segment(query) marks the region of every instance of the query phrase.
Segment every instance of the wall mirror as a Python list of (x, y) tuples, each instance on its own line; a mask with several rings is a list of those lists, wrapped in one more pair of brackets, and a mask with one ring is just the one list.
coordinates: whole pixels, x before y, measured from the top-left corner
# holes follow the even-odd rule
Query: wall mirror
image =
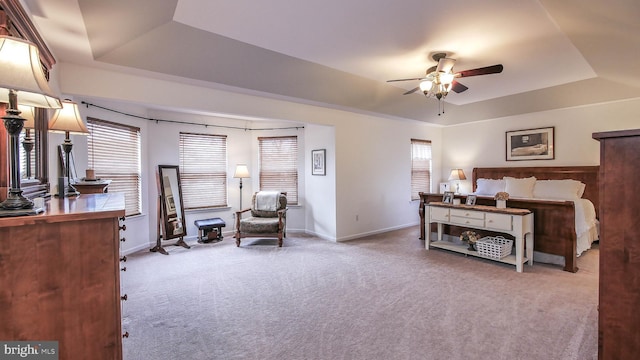
[(160, 218), (162, 229), (162, 238), (166, 240), (176, 238), (181, 238), (187, 235), (186, 228), (184, 221), (185, 218), (179, 172), (179, 167), (170, 165), (159, 165), (160, 197), (161, 214)]

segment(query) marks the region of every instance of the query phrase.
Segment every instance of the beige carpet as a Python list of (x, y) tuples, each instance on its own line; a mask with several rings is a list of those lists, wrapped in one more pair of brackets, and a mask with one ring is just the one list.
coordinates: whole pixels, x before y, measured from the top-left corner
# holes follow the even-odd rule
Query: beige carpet
[(123, 327), (131, 336), (123, 341), (126, 360), (165, 359), (540, 359), (597, 359), (598, 250), (592, 249), (578, 259), (579, 273), (566, 273), (558, 266), (537, 264), (518, 274), (515, 267), (440, 250), (425, 251), (416, 227), (343, 243), (334, 243), (316, 238), (289, 234), (282, 248), (274, 247), (275, 240), (243, 239), (243, 246), (237, 249), (231, 236), (216, 244), (196, 244), (190, 249), (168, 246), (169, 256), (145, 251), (128, 256), (127, 272), (122, 274), (122, 286), (129, 299), (123, 303)]

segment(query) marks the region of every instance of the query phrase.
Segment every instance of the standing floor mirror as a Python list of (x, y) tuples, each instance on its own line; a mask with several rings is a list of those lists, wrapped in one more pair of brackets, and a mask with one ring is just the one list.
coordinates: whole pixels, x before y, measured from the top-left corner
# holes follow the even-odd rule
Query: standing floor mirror
[(185, 223), (185, 218), (183, 201), (180, 180), (179, 167), (172, 165), (158, 165), (159, 194), (158, 217), (159, 224), (158, 229), (157, 245), (149, 251), (158, 252), (167, 255), (169, 254), (162, 246), (162, 240), (179, 239), (174, 245), (191, 248), (183, 239), (187, 234)]

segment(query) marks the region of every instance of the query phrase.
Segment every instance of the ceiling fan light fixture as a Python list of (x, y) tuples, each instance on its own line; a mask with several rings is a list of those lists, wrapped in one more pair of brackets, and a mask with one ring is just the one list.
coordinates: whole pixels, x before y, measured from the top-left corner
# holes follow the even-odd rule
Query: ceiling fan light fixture
[(430, 91), (433, 85), (433, 82), (429, 80), (424, 80), (426, 81), (422, 81), (419, 85), (421, 91), (426, 92)]
[(442, 73), (439, 75), (440, 81), (441, 83), (446, 86), (450, 85), (453, 82), (455, 75), (451, 73)]

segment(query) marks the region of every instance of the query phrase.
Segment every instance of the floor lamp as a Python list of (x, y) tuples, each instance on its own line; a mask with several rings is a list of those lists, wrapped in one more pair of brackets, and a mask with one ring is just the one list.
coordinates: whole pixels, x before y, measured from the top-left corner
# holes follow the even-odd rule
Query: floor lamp
[(49, 122), (49, 131), (54, 132), (65, 132), (65, 139), (62, 145), (65, 155), (65, 169), (64, 169), (66, 181), (59, 182), (59, 187), (64, 186), (64, 192), (59, 189), (60, 196), (68, 197), (80, 195), (72, 185), (70, 175), (70, 155), (73, 145), (70, 139), (70, 133), (85, 135), (90, 134), (80, 115), (77, 104), (70, 100), (66, 99), (62, 101), (62, 109), (57, 109)]
[(238, 164), (235, 171), (234, 178), (239, 178), (240, 180), (239, 184), (240, 192), (240, 205), (239, 210), (242, 210), (242, 179), (245, 178), (250, 178), (248, 168), (245, 164)]
[[(18, 104), (44, 108), (61, 108), (60, 102), (49, 87), (41, 65), (38, 48), (31, 42), (9, 36), (1, 35), (0, 40), (0, 97), (0, 102), (9, 103), (5, 114), (2, 118), (9, 137), (10, 185), (6, 200), (0, 203), (0, 207), (3, 211), (0, 216), (12, 216), (11, 211), (33, 209), (33, 202), (22, 195), (20, 172), (19, 136), (23, 129), (25, 120), (20, 115)], [(27, 211), (23, 214), (33, 214)]]

